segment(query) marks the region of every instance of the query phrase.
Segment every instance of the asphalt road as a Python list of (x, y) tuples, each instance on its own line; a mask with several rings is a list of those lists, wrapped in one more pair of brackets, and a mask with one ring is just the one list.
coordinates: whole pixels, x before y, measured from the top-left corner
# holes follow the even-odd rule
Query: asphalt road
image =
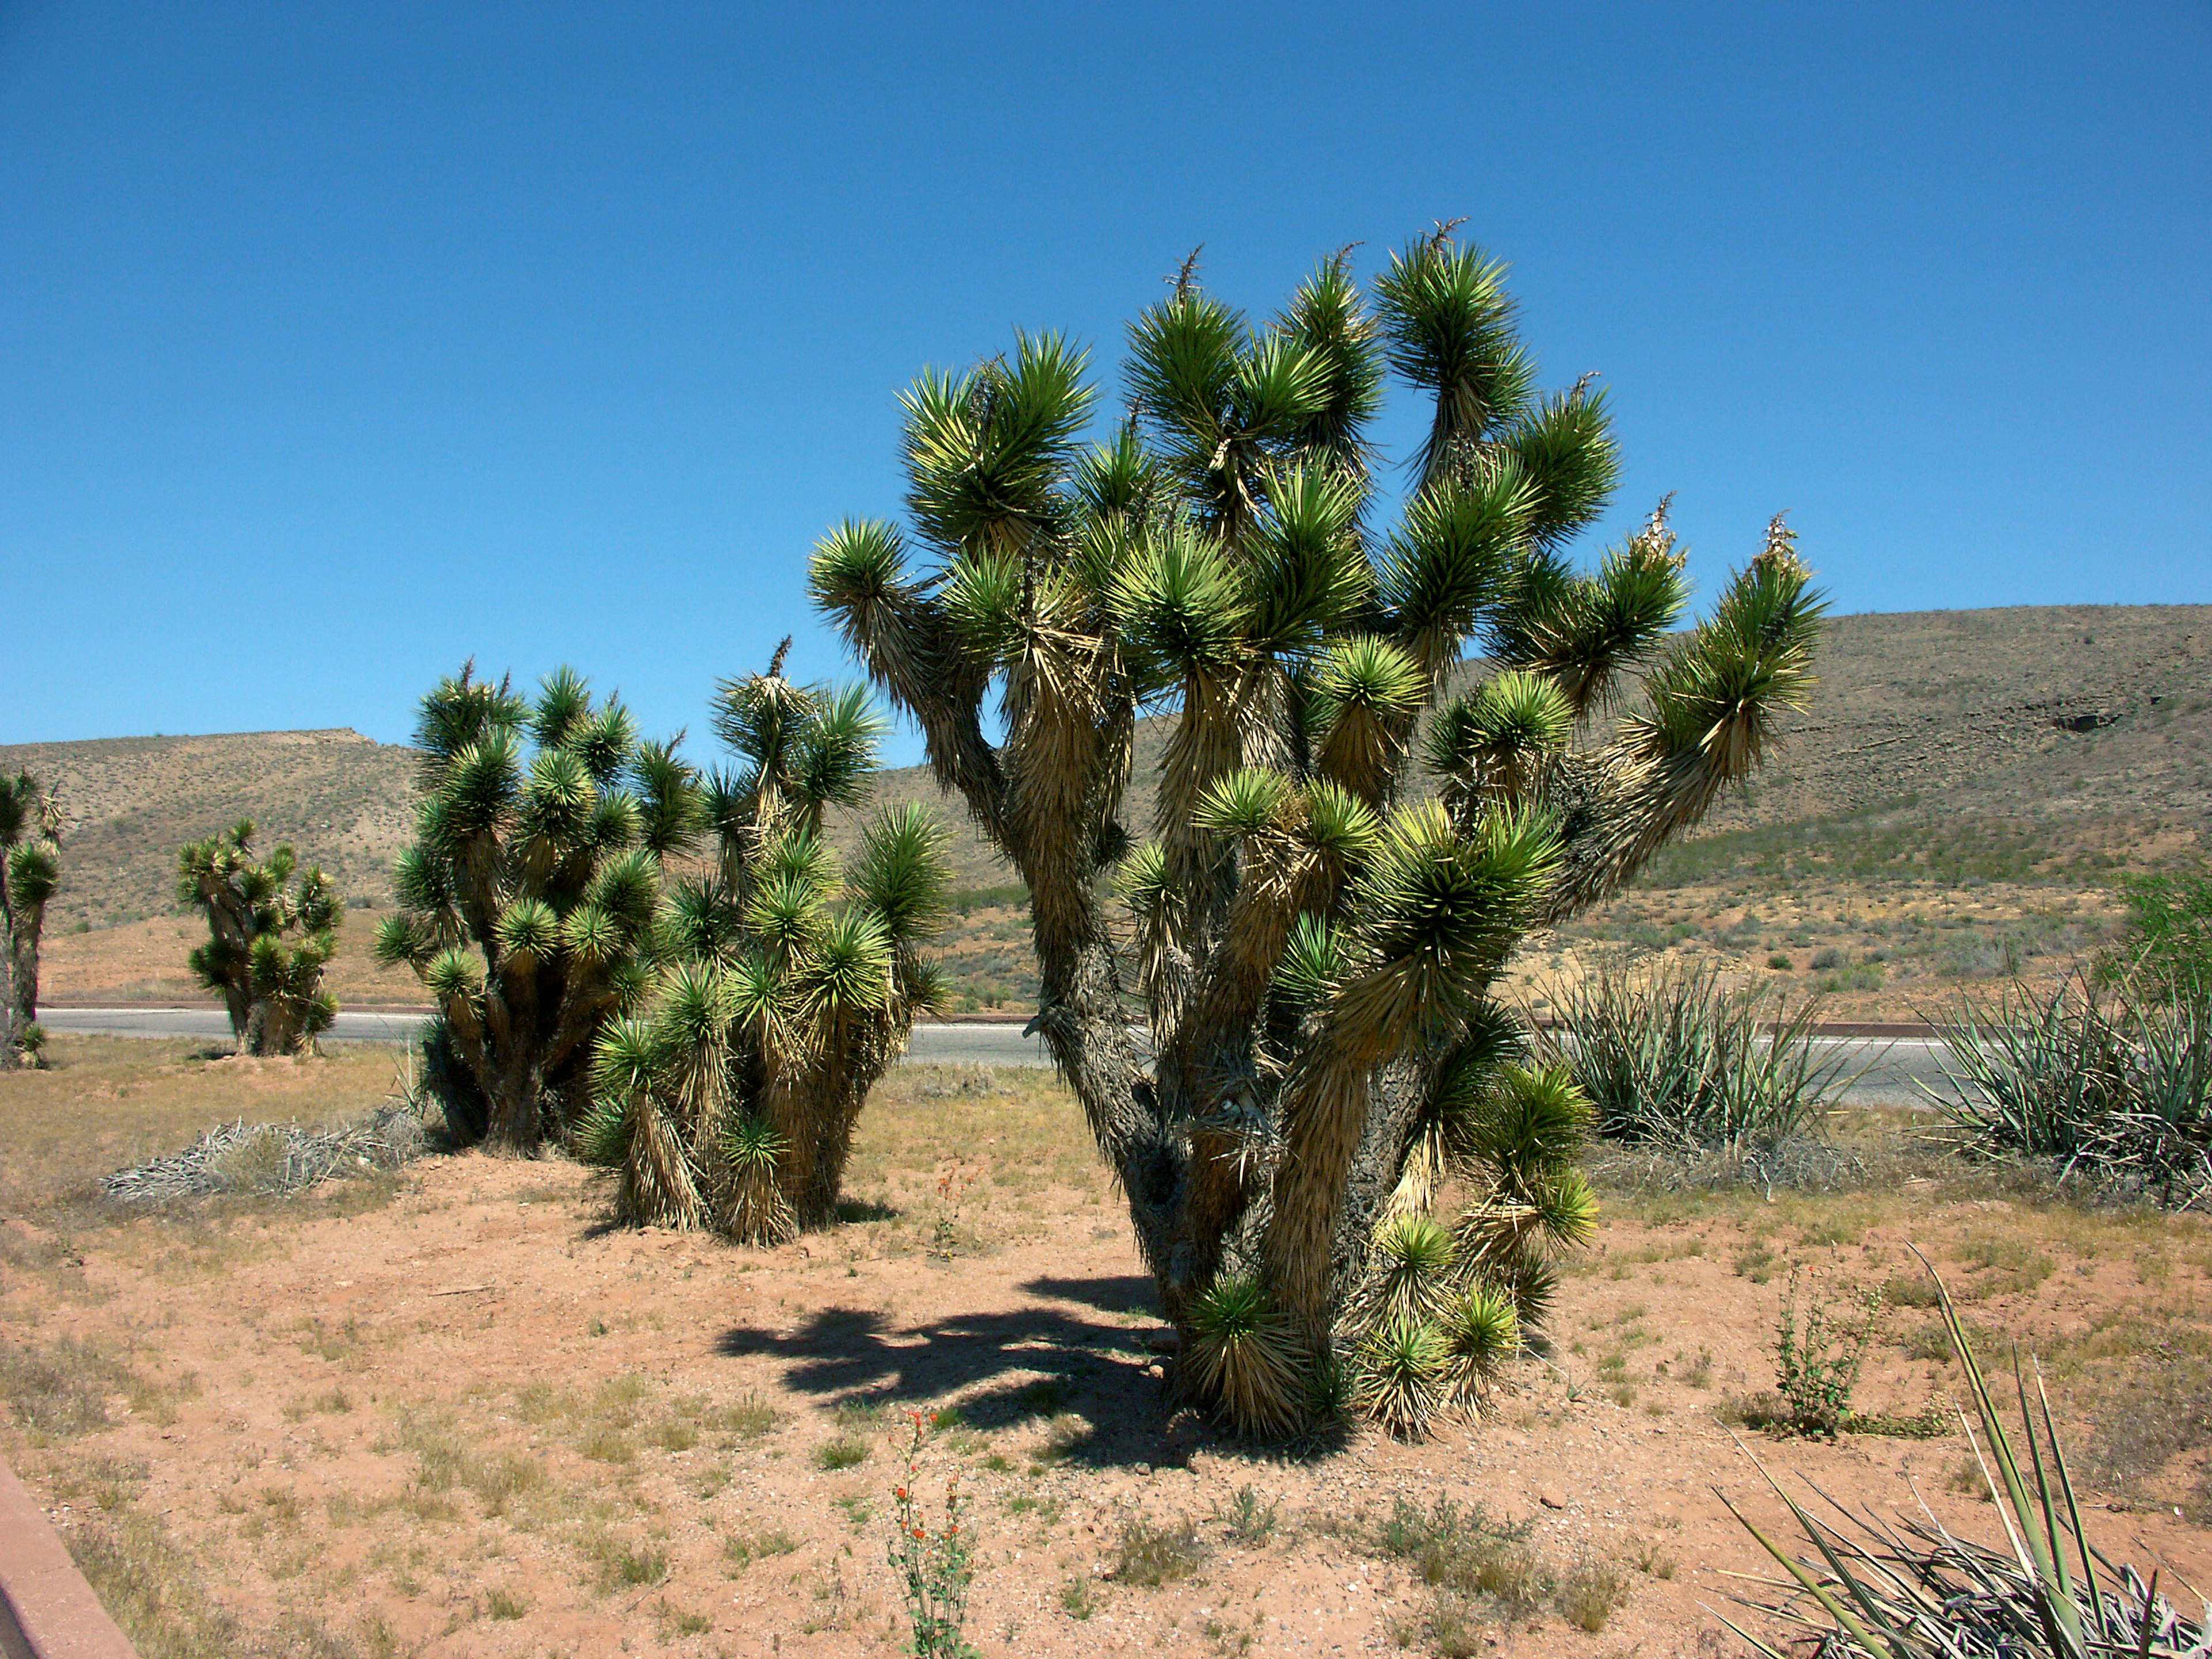
[[(1844, 1097), (1856, 1104), (1916, 1104), (1923, 1098), (1912, 1085), (1916, 1081), (1940, 1088), (1939, 1045), (1926, 1038), (1887, 1039), (1840, 1037), (1817, 1040), (1841, 1060), (1851, 1081)], [(1042, 1066), (1050, 1063), (1040, 1042), (1011, 1024), (925, 1024), (915, 1027), (907, 1058), (912, 1063)], [(40, 1012), (40, 1024), (52, 1032), (230, 1041), (228, 1021), (219, 1011), (119, 1007), (106, 1009), (49, 1008)], [(330, 1036), (335, 1041), (403, 1042), (421, 1027), (421, 1015), (342, 1011)]]

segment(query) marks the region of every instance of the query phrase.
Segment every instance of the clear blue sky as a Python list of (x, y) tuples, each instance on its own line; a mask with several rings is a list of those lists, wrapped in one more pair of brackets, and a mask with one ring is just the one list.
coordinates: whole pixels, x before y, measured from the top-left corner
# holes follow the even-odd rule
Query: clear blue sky
[(802, 599), (805, 554), (830, 520), (897, 509), (895, 392), (924, 363), (963, 363), (1024, 327), (1060, 326), (1086, 341), (1111, 394), (1127, 319), (1198, 241), (1210, 288), (1263, 313), (1326, 251), (1358, 240), (1363, 270), (1439, 216), (1511, 262), (1529, 333), (1554, 384), (1598, 369), (1612, 389), (1628, 467), (1607, 540), (1669, 489), (1706, 590), (1784, 507), (1842, 611), (2212, 598), (2212, 4), (885, 7), (881, 9), (0, 3), (0, 742), (342, 724), (401, 739), (422, 690), (465, 657), (532, 678), (565, 659), (629, 696), (649, 729), (704, 731), (708, 693), (795, 629), (800, 672), (850, 672)]

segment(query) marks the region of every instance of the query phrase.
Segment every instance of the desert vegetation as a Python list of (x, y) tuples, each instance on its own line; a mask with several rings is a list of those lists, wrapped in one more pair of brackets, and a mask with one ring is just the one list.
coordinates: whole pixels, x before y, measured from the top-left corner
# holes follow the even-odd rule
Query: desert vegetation
[(0, 1065), (13, 1065), (24, 1059), (34, 1060), (43, 1035), (36, 1024), (41, 946), (46, 908), (59, 884), (61, 815), (53, 791), (26, 771), (9, 778), (0, 775), (0, 936), (5, 1010), (0, 1010)]
[(200, 986), (221, 997), (241, 1052), (262, 1057), (309, 1050), (337, 1015), (339, 1002), (322, 984), (343, 911), (328, 878), (318, 866), (300, 868), (292, 846), (278, 845), (265, 860), (255, 859), (256, 825), (243, 819), (226, 831), (185, 846), (178, 854), (178, 900), (203, 915), (210, 937), (190, 953), (186, 963)]
[(700, 831), (701, 790), (696, 775), (668, 744), (642, 742), (627, 710), (615, 699), (595, 702), (586, 680), (566, 668), (547, 678), (533, 702), (465, 668), (423, 697), (416, 735), (420, 756), (417, 841), (401, 854), (396, 876), (401, 909), (379, 925), (380, 956), (412, 967), (437, 1008), (427, 1048), (429, 1080), (456, 1134), (505, 1152), (531, 1152), (587, 1109), (592, 1044), (608, 1018), (641, 1008), (653, 988), (653, 928), (663, 898), (663, 860), (692, 847)]
[[(1443, 229), (1407, 244), (1368, 295), (1331, 259), (1263, 326), (1203, 292), (1193, 267), (1130, 327), (1130, 420), (1102, 447), (1076, 442), (1091, 405), (1081, 356), (1057, 336), (1034, 337), (962, 375), (926, 374), (905, 397), (910, 528), (929, 564), (909, 568), (906, 532), (885, 523), (844, 524), (816, 552), (813, 588), (881, 688), (921, 726), (932, 768), (1026, 884), (1041, 981), (1037, 1024), (1124, 1189), (1143, 1255), (1214, 1403), (1250, 1429), (1281, 1429), (1332, 1401), (1341, 1349), (1358, 1376), (1349, 1395), (1396, 1422), (1397, 1377), (1434, 1378), (1447, 1344), (1428, 1306), (1394, 1313), (1386, 1340), (1346, 1326), (1374, 1275), (1458, 1273), (1460, 1295), (1519, 1291), (1524, 1321), (1552, 1247), (1587, 1236), (1588, 1196), (1570, 1167), (1509, 1138), (1512, 1123), (1564, 1149), (1583, 1109), (1561, 1078), (1516, 1072), (1516, 1038), (1490, 988), (1520, 939), (1602, 900), (1758, 764), (1776, 720), (1807, 693), (1820, 606), (1781, 520), (1696, 629), (1670, 638), (1687, 597), (1663, 509), (1590, 574), (1575, 574), (1565, 550), (1608, 499), (1618, 469), (1601, 392), (1540, 392), (1498, 266)], [(1376, 528), (1368, 426), (1391, 374), (1430, 402), (1413, 491), (1396, 526)], [(1152, 840), (1133, 845), (1120, 820), (1139, 710), (1166, 712)], [(1456, 1158), (1475, 1184), (1452, 1250), (1376, 1261), (1378, 1243), (1409, 1243)], [(1643, 702), (1602, 744), (1574, 741), (1642, 672)], [(1438, 706), (1465, 652), (1479, 641), (1493, 673)], [(1136, 1050), (1124, 995), (1140, 997), (1157, 1057)], [(1116, 930), (1098, 888), (1110, 872), (1132, 924)], [(1423, 799), (1407, 784), (1425, 764), (1439, 792)], [(994, 695), (1004, 738), (988, 739), (984, 707)]]
[[(1491, 1384), (1479, 1425), (1421, 1441), (1356, 1433), (1284, 1456), (1163, 1395), (1167, 1322), (1075, 1097), (1048, 1073), (900, 1066), (856, 1126), (843, 1223), (772, 1248), (734, 1251), (708, 1233), (605, 1228), (617, 1175), (568, 1161), (432, 1157), (280, 1195), (250, 1178), (155, 1211), (102, 1198), (102, 1174), (174, 1152), (220, 1115), (314, 1128), (363, 1116), (405, 1083), (392, 1051), (345, 1045), (314, 1062), (59, 1036), (46, 1070), (12, 1076), (0, 1147), (8, 1222), (0, 1225), (0, 1436), (146, 1654), (536, 1654), (556, 1629), (582, 1646), (701, 1656), (763, 1645), (829, 1655), (891, 1651), (952, 1620), (978, 1652), (1077, 1656), (1133, 1643), (1206, 1654), (1370, 1644), (1419, 1653), (1692, 1651), (1714, 1607), (1778, 1648), (1792, 1627), (1728, 1601), (1729, 1592), (1826, 1616), (1712, 1492), (1715, 1486), (1818, 1579), (1831, 1570), (1731, 1434), (1825, 1525), (1802, 1480), (1862, 1515), (1911, 1514), (1916, 1486), (1950, 1533), (1934, 1569), (1988, 1571), (2007, 1489), (1917, 1244), (1940, 1268), (1966, 1340), (1988, 1359), (2016, 1340), (2038, 1359), (2091, 1550), (2160, 1568), (2160, 1600), (2212, 1565), (2201, 1528), (2211, 1259), (2198, 1216), (2090, 1199), (2043, 1160), (1955, 1157), (1933, 1112), (1853, 1110), (1831, 1126), (1841, 1160), (1814, 1182), (1721, 1181), (1601, 1141), (1584, 1155), (1599, 1207), (1589, 1246), (1559, 1257), (1544, 1356), (1515, 1358)], [(903, 1486), (926, 1536), (893, 1557)], [(1948, 1401), (1975, 1419), (1979, 1463)], [(2099, 1584), (2132, 1595), (2099, 1559)]]
[(606, 1026), (594, 1049), (592, 1099), (576, 1134), (585, 1157), (620, 1171), (616, 1212), (631, 1224), (713, 1227), (752, 1244), (771, 1243), (834, 1219), (857, 1117), (871, 1091), (903, 1047), (914, 1018), (941, 1001), (939, 979), (921, 949), (942, 918), (944, 833), (933, 816), (911, 805), (886, 812), (866, 830), (857, 858), (845, 872), (821, 834), (824, 811), (864, 799), (880, 730), (861, 693), (796, 686), (781, 677), (781, 649), (767, 672), (725, 685), (716, 708), (715, 729), (742, 766), (705, 784), (699, 807), (712, 843), (708, 873), (678, 881), (653, 926), (660, 977), (649, 1009)]

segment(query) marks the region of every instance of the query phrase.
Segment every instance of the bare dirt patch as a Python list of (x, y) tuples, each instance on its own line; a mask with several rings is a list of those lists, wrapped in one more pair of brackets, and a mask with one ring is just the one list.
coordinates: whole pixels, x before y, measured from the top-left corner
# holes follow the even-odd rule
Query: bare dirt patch
[[(570, 1164), (446, 1157), (408, 1166), (374, 1204), (264, 1203), (120, 1219), (54, 1208), (22, 1183), (0, 1241), (6, 1449), (148, 1654), (889, 1654), (904, 1636), (885, 1547), (906, 1410), (938, 1413), (920, 1494), (933, 1511), (957, 1470), (978, 1554), (969, 1634), (985, 1655), (1336, 1651), (1719, 1653), (1710, 1605), (1760, 1559), (1710, 1490), (1716, 1483), (1772, 1516), (1735, 1433), (1778, 1473), (1886, 1510), (1911, 1502), (1908, 1475), (1955, 1527), (1995, 1536), (1996, 1511), (1953, 1485), (1965, 1452), (1960, 1437), (1776, 1440), (1729, 1427), (1730, 1403), (1773, 1384), (1770, 1347), (1793, 1262), (1831, 1288), (1899, 1287), (1855, 1401), (1862, 1411), (1910, 1418), (1955, 1384), (1911, 1286), (1908, 1239), (1936, 1256), (1996, 1360), (2014, 1335), (2044, 1352), (2067, 1431), (2098, 1475), (2091, 1531), (2110, 1552), (2212, 1583), (2212, 1541), (2194, 1521), (2204, 1443), (2180, 1377), (2212, 1354), (2212, 1237), (2198, 1218), (2077, 1210), (1986, 1178), (1916, 1174), (1834, 1194), (1611, 1190), (1601, 1242), (1563, 1285), (1549, 1361), (1524, 1361), (1484, 1421), (1414, 1447), (1366, 1436), (1293, 1455), (1242, 1446), (1166, 1404), (1152, 1293), (1072, 1100), (1041, 1074), (902, 1067), (864, 1117), (846, 1224), (767, 1253), (692, 1235), (608, 1231), (600, 1177)], [(0, 1079), (0, 1118), (68, 1113), (88, 1134), (134, 1099), (110, 1071), (106, 1094), (36, 1099)], [(2166, 1436), (2117, 1432), (2152, 1381), (2182, 1415)]]

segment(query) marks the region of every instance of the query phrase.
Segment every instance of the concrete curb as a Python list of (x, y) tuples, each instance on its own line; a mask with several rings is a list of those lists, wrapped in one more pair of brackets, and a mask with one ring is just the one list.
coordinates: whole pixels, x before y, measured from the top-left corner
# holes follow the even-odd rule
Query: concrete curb
[(137, 1659), (134, 1648), (100, 1602), (38, 1504), (3, 1459), (0, 1458), (0, 1656), (7, 1659)]

